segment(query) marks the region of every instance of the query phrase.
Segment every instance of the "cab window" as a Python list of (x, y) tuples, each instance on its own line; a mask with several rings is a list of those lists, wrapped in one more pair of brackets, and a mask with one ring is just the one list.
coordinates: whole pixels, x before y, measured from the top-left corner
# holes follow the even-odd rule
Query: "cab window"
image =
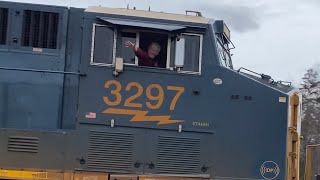
[(200, 52), (200, 36), (194, 35), (184, 35), (185, 41), (185, 57), (183, 70), (188, 71), (199, 72), (199, 68)]
[(114, 55), (114, 50), (115, 34), (115, 30), (111, 27), (106, 26), (102, 25), (94, 24), (93, 29), (91, 57), (91, 64), (100, 65), (104, 65), (111, 64), (113, 63)]
[(135, 65), (137, 64), (137, 60), (135, 56), (135, 53), (130, 49), (126, 47), (126, 42), (130, 41), (138, 46), (139, 46), (138, 41), (139, 43), (138, 34), (139, 33), (134, 32), (124, 31), (119, 35), (122, 37), (118, 38), (122, 40), (117, 43), (118, 46), (121, 46), (119, 52), (118, 56), (121, 56), (123, 59), (125, 64), (131, 64)]
[(196, 34), (184, 33), (176, 34), (169, 32), (145, 30), (130, 28), (127, 29), (117, 28), (101, 25), (95, 25), (93, 34), (92, 53), (92, 61), (93, 65), (102, 65), (113, 66), (115, 57), (123, 59), (124, 65), (131, 66), (166, 69), (172, 71), (176, 71), (180, 73), (188, 73), (199, 74), (201, 70), (202, 44), (202, 34)]
[[(167, 54), (168, 54), (167, 50), (168, 46), (168, 34), (153, 32), (138, 31), (130, 29), (118, 29), (117, 32), (116, 53), (116, 57), (122, 57), (125, 65), (142, 66), (146, 67), (147, 66), (157, 68), (166, 68), (168, 59)], [(157, 52), (153, 57), (152, 55), (155, 48)]]
[(170, 66), (173, 67), (177, 68), (181, 68), (181, 71), (187, 73), (200, 73), (201, 67), (202, 44), (202, 35), (194, 34), (182, 34), (182, 36), (178, 37), (174, 40), (172, 40), (171, 45), (171, 59)]
[(229, 53), (226, 52), (226, 48), (223, 47), (219, 40), (218, 39), (217, 48), (220, 61), (220, 64), (225, 67), (232, 68), (231, 58)]
[[(142, 32), (140, 33), (139, 44), (139, 48), (149, 56), (154, 56), (152, 51), (159, 51), (156, 56), (152, 59), (155, 63), (154, 67), (161, 68), (166, 68), (167, 60), (167, 51), (168, 39), (168, 35), (166, 34), (147, 32)], [(141, 66), (146, 66), (149, 64), (144, 63), (142, 58), (140, 58), (138, 65)]]

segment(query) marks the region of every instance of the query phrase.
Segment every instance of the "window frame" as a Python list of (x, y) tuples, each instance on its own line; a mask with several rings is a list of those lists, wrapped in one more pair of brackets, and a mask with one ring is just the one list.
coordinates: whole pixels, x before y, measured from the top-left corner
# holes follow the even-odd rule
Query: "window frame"
[[(187, 71), (181, 70), (177, 72), (179, 73), (187, 74), (196, 75), (201, 75), (202, 65), (202, 60), (203, 44), (203, 34), (189, 33), (181, 33), (181, 36), (185, 35), (188, 36), (198, 36), (200, 38), (199, 55), (199, 60), (198, 58), (199, 64), (198, 71)], [(174, 67), (169, 67), (172, 68), (176, 68)]]
[(94, 47), (95, 42), (95, 38), (96, 26), (103, 27), (113, 27), (111, 26), (105, 25), (103, 24), (93, 23), (92, 32), (92, 37), (91, 41), (92, 41), (91, 45), (90, 60), (90, 65), (95, 66), (113, 67), (115, 62), (116, 54), (117, 33), (117, 28), (114, 28), (113, 37), (114, 35), (113, 39), (112, 56), (112, 62), (111, 64), (107, 63), (100, 63), (94, 62), (94, 57), (95, 45)]

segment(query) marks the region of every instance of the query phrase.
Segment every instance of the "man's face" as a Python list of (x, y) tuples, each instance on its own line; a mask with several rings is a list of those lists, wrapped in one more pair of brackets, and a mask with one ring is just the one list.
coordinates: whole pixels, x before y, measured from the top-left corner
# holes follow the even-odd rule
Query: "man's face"
[(148, 48), (148, 56), (153, 59), (159, 54), (159, 50), (156, 46), (152, 45)]

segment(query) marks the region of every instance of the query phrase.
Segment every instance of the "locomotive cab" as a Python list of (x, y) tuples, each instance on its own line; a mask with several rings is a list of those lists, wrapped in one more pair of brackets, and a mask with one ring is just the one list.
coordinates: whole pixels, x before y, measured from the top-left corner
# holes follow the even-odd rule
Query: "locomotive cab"
[[(151, 67), (162, 68), (164, 72), (176, 72), (188, 74), (201, 74), (202, 51), (204, 41), (203, 36), (210, 31), (213, 33), (213, 24), (209, 25), (208, 22), (211, 20), (201, 17), (189, 17), (182, 21), (178, 21), (182, 16), (171, 15), (173, 20), (165, 20), (160, 18), (163, 13), (157, 13), (153, 12), (153, 18), (148, 17), (148, 15), (136, 10), (126, 10), (132, 13), (131, 16), (121, 16), (121, 11), (117, 12), (119, 15), (95, 14), (101, 12), (109, 13), (110, 9), (95, 7), (91, 7), (86, 10), (88, 16), (91, 20), (88, 24), (93, 24), (92, 36), (91, 57), (90, 64), (98, 66), (115, 66), (117, 58), (121, 62), (128, 67), (147, 66), (139, 64), (139, 59), (132, 50), (126, 46), (126, 42), (130, 41), (137, 48), (147, 53), (149, 44), (156, 42), (160, 47), (160, 52), (153, 60), (157, 62), (156, 66), (148, 66)], [(217, 21), (214, 26), (220, 30), (221, 35), (226, 35), (221, 30), (227, 29), (224, 23)], [(223, 40), (227, 38), (221, 38), (220, 47), (220, 51), (224, 51), (227, 43)], [(216, 35), (206, 35), (207, 38), (214, 38)], [(229, 62), (230, 60), (229, 55), (227, 55)], [(217, 50), (213, 46), (212, 50)], [(225, 56), (226, 53), (220, 53)]]

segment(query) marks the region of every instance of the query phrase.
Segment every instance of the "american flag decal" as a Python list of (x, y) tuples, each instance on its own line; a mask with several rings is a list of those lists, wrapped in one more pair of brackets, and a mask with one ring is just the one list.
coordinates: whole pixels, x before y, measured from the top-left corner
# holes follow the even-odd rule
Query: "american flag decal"
[(91, 119), (95, 119), (96, 117), (96, 113), (91, 112), (87, 112), (85, 116), (86, 118)]

